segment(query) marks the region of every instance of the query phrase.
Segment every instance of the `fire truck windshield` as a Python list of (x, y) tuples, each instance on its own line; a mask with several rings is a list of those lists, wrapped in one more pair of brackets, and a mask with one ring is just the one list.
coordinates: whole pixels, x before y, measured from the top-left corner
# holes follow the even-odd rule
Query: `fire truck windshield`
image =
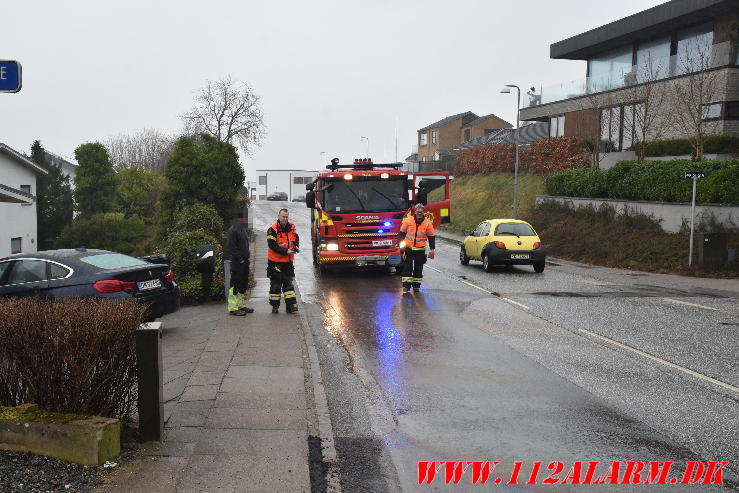
[(324, 192), (324, 207), (326, 211), (339, 213), (348, 212), (376, 212), (405, 210), (409, 207), (406, 180), (358, 180), (356, 181), (333, 181)]

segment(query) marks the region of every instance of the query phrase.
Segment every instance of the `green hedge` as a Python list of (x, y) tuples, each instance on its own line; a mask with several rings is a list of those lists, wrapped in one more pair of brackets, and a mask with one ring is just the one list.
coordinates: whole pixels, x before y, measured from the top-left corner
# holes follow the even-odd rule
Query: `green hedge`
[[(650, 157), (684, 155), (693, 155), (693, 149), (690, 143), (687, 139), (670, 139), (647, 142), (645, 145), (645, 156)], [(719, 153), (726, 153), (735, 154), (739, 153), (739, 137), (724, 135), (712, 135), (706, 137), (704, 141), (704, 153), (712, 154)]]
[(692, 181), (683, 177), (686, 171), (703, 171), (707, 178), (698, 182), (698, 201), (705, 203), (739, 203), (739, 160), (732, 159), (724, 161), (710, 161), (694, 162), (687, 160), (657, 161), (648, 161), (640, 165), (634, 161), (624, 161), (607, 170), (593, 169), (582, 169), (568, 170), (553, 174), (546, 179), (545, 185), (548, 195), (594, 198), (607, 198), (635, 200), (675, 202), (687, 202), (691, 200), (692, 190)]

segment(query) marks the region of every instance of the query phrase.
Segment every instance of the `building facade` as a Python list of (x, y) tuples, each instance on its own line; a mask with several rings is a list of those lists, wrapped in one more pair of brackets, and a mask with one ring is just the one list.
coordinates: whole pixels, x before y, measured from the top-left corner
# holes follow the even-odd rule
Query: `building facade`
[(250, 182), (251, 193), (258, 200), (265, 200), (267, 196), (277, 192), (285, 192), (288, 196), (288, 200), (291, 201), (297, 197), (305, 196), (306, 190), (305, 185), (312, 182), (313, 178), (318, 172), (313, 170), (256, 170), (256, 174), (257, 178), (256, 182)]
[(47, 173), (44, 169), (38, 166), (21, 154), (4, 144), (0, 142), (0, 257), (18, 253), (32, 253), (37, 251), (37, 234), (36, 179), (38, 175)]
[(502, 129), (511, 129), (512, 125), (493, 114), (491, 114), (478, 118), (463, 126), (462, 125), (460, 143), (466, 142), (494, 133)]
[(588, 64), (583, 78), (549, 87), (532, 88), (522, 96), (521, 121), (550, 122), (550, 136), (568, 136), (587, 139), (597, 137), (606, 151), (621, 151), (630, 148), (637, 141), (686, 137), (698, 125), (705, 134), (739, 135), (739, 69), (737, 57), (737, 32), (739, 16), (739, 0), (674, 0), (553, 44), (549, 47), (552, 59), (584, 60)]
[(463, 113), (458, 114), (447, 117), (423, 128), (417, 131), (418, 136), (417, 140), (418, 146), (418, 161), (421, 163), (435, 160), (439, 160), (439, 156), (442, 151), (449, 150), (461, 143), (462, 135), (462, 128), (474, 121), (479, 119), (478, 115), (468, 111)]

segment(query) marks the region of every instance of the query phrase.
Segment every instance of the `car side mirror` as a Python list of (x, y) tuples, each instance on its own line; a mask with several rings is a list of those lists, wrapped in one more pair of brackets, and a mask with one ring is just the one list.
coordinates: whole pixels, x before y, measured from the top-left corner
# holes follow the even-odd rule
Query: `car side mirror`
[(306, 194), (305, 198), (306, 206), (309, 208), (314, 208), (315, 206), (315, 192), (309, 190)]

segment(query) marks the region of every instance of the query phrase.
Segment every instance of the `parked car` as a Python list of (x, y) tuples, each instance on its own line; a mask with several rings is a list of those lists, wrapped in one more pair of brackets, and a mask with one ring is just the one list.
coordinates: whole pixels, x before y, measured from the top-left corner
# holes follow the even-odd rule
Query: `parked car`
[(301, 195), (294, 197), (292, 200), (292, 202), (305, 202), (305, 195)]
[(77, 249), (51, 250), (27, 254), (18, 254), (0, 259), (0, 297), (36, 297), (50, 299), (73, 297), (130, 298), (149, 305), (147, 318), (152, 319), (178, 310), (180, 305), (180, 290), (168, 265), (150, 262), (111, 251), (81, 248)]
[(272, 194), (267, 196), (267, 200), (272, 201), (284, 201), (288, 200), (288, 197), (287, 193), (283, 192), (276, 192)]
[(460, 261), (462, 265), (467, 265), (470, 260), (482, 261), (485, 272), (491, 272), (494, 265), (532, 265), (536, 273), (544, 272), (546, 253), (538, 235), (530, 224), (524, 221), (512, 219), (492, 219), (481, 222), (474, 231), (468, 232), (460, 249)]

